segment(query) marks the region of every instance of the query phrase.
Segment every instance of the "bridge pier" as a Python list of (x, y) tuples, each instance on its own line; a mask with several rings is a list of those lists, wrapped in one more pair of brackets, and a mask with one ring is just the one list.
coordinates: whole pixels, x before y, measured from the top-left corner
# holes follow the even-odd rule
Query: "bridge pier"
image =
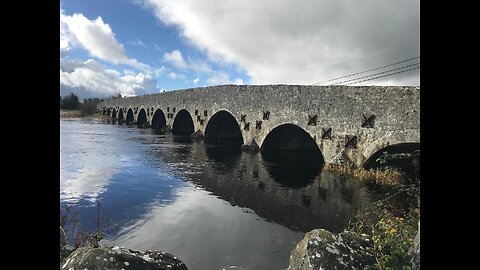
[(253, 139), (249, 142), (251, 143), (244, 144), (241, 146), (241, 150), (247, 152), (254, 153), (258, 153), (260, 150), (260, 148), (254, 139)]

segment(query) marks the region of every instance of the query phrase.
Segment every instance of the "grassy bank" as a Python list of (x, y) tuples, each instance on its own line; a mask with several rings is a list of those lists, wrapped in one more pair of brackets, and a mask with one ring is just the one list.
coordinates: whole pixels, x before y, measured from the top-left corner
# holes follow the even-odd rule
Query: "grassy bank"
[(326, 169), (339, 173), (350, 175), (362, 181), (367, 181), (372, 187), (386, 192), (385, 198), (375, 202), (369, 207), (359, 211), (355, 217), (351, 219), (347, 230), (370, 235), (374, 243), (374, 255), (377, 262), (363, 269), (372, 270), (390, 270), (397, 269), (406, 270), (411, 269), (411, 255), (409, 251), (413, 243), (413, 239), (417, 233), (420, 216), (420, 179), (419, 174), (420, 164), (417, 156), (407, 153), (390, 154), (385, 152), (378, 160), (379, 166), (374, 169), (355, 168), (351, 166), (325, 165)]
[(409, 185), (400, 185), (395, 187), (394, 192), (385, 198), (376, 202), (371, 206), (358, 212), (356, 216), (351, 220), (347, 230), (359, 233), (367, 234), (371, 236), (374, 244), (374, 254), (376, 263), (363, 269), (372, 270), (391, 270), (396, 269), (407, 270), (411, 269), (411, 255), (409, 250), (412, 246), (414, 238), (417, 233), (420, 216), (420, 208), (419, 204), (420, 188), (419, 184), (411, 184)]
[(403, 172), (393, 169), (381, 169), (379, 168), (375, 169), (367, 170), (363, 168), (354, 168), (353, 166), (326, 164), (324, 168), (327, 170), (338, 173), (343, 174), (351, 175), (357, 179), (361, 181), (365, 181), (370, 182), (377, 184), (384, 185), (392, 185), (390, 186), (398, 185), (404, 182), (405, 176)]
[(60, 118), (80, 118), (91, 119), (106, 120), (110, 119), (108, 115), (104, 115), (100, 113), (86, 113), (80, 110), (60, 110)]
[(79, 110), (62, 110), (61, 108), (60, 113), (60, 117), (63, 118), (76, 118), (81, 117), (81, 111)]

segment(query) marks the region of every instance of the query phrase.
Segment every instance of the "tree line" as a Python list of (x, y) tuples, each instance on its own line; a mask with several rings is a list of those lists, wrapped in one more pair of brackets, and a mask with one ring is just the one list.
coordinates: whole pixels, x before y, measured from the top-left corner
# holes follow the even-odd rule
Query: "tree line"
[(63, 97), (60, 95), (60, 109), (67, 110), (80, 110), (82, 115), (87, 115), (96, 113), (96, 105), (101, 102), (105, 100), (111, 99), (122, 98), (120, 93), (111, 97), (107, 98), (86, 98), (81, 102), (77, 95), (73, 92)]

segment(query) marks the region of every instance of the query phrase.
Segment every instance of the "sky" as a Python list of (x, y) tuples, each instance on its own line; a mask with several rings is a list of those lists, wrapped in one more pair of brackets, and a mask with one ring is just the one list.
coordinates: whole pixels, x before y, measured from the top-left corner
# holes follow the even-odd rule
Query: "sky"
[(268, 84), (341, 85), (420, 85), (420, 0), (232, 0), (60, 0), (60, 93), (62, 97), (74, 91), (81, 99), (91, 97), (107, 97), (115, 95), (131, 96), (198, 87), (228, 84), (247, 85)]

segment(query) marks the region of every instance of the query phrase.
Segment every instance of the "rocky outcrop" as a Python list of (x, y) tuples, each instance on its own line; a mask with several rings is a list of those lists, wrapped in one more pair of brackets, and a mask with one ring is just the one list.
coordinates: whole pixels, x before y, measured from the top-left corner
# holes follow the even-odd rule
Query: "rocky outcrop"
[(61, 269), (87, 269), (91, 270), (110, 269), (126, 270), (130, 269), (143, 270), (188, 270), (184, 263), (177, 258), (170, 254), (162, 251), (153, 251), (149, 250), (144, 252), (136, 251), (115, 246), (108, 246), (94, 247), (89, 245), (78, 248), (74, 251), (66, 258), (65, 262), (61, 265)]
[(298, 244), (291, 254), (288, 270), (327, 269), (335, 269), (339, 270), (348, 269), (363, 269), (364, 266), (375, 264), (375, 259), (373, 255), (373, 242), (369, 236), (365, 235), (359, 235), (355, 233), (347, 231), (335, 234), (323, 229), (316, 229), (307, 233), (303, 239)]
[(415, 270), (420, 270), (420, 220), (418, 223), (418, 230), (413, 242), (413, 244), (409, 251), (412, 258), (411, 262), (412, 264), (412, 269)]

